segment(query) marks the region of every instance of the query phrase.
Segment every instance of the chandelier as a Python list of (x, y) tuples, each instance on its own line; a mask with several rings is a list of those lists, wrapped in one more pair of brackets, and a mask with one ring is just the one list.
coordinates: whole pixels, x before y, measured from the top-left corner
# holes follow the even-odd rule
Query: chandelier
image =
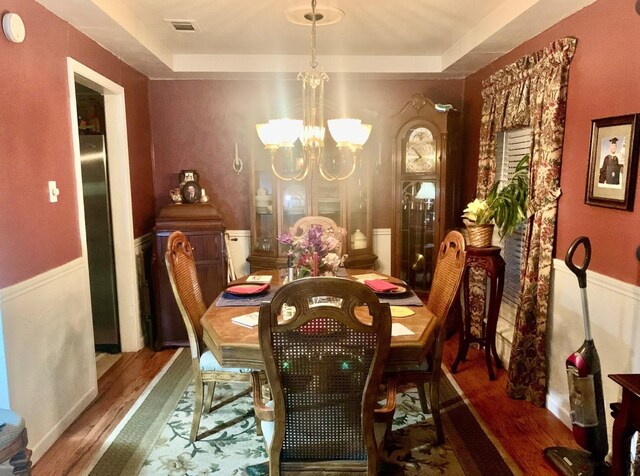
[[(321, 18), (316, 13), (316, 0), (311, 1), (311, 54), (310, 69), (298, 74), (297, 79), (302, 81), (302, 104), (303, 110), (302, 119), (277, 119), (256, 125), (258, 136), (270, 154), (272, 171), (281, 180), (304, 180), (316, 166), (322, 177), (328, 181), (343, 180), (351, 176), (360, 162), (360, 152), (369, 137), (372, 125), (364, 124), (359, 119), (349, 118), (332, 119), (327, 121), (327, 126), (339, 152), (338, 156), (327, 157), (325, 153), (324, 84), (329, 79), (326, 73), (318, 69), (316, 58), (316, 21)], [(295, 143), (300, 140), (302, 152), (300, 157), (295, 156)]]

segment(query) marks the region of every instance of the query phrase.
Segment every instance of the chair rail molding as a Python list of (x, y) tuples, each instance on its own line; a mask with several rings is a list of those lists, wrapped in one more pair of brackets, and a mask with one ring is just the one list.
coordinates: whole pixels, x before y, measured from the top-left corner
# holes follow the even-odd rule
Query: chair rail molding
[[(250, 254), (251, 238), (251, 230), (226, 230), (231, 239), (229, 252), (232, 258), (234, 264), (234, 268), (238, 277), (249, 274), (249, 263), (246, 261)], [(373, 253), (378, 256), (375, 266), (376, 270), (387, 274), (391, 274), (391, 228), (380, 228), (378, 229), (373, 229)], [(234, 237), (238, 240), (233, 241)]]

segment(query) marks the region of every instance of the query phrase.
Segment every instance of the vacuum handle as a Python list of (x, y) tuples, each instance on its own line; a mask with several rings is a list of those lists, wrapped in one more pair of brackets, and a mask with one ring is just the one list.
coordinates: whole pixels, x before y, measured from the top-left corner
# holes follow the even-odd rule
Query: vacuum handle
[[(586, 288), (587, 284), (586, 269), (587, 271), (591, 256), (591, 246), (589, 238), (585, 236), (582, 236), (575, 239), (570, 246), (565, 257), (565, 263), (570, 270), (577, 276), (580, 288)], [(579, 266), (574, 263), (573, 258), (576, 251), (580, 245), (584, 246), (584, 262)]]

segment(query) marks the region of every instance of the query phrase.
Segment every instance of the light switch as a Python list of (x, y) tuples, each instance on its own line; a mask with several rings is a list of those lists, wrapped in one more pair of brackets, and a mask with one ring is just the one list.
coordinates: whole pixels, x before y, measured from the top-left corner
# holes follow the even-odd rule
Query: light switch
[(58, 201), (58, 196), (60, 192), (58, 188), (57, 187), (56, 181), (50, 181), (48, 182), (49, 190), (49, 201), (53, 203)]

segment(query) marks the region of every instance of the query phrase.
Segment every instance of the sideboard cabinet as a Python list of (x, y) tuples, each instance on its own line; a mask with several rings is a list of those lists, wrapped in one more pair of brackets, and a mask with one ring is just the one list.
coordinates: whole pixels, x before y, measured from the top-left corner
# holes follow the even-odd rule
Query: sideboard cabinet
[(209, 306), (226, 285), (226, 263), (224, 243), (224, 227), (215, 206), (209, 203), (202, 204), (170, 204), (163, 208), (156, 219), (154, 230), (155, 236), (153, 263), (155, 287), (156, 349), (189, 345), (186, 328), (174, 297), (165, 263), (165, 256), (168, 238), (172, 232), (177, 230), (183, 232), (189, 240), (193, 248), (198, 278), (202, 291), (205, 304)]

